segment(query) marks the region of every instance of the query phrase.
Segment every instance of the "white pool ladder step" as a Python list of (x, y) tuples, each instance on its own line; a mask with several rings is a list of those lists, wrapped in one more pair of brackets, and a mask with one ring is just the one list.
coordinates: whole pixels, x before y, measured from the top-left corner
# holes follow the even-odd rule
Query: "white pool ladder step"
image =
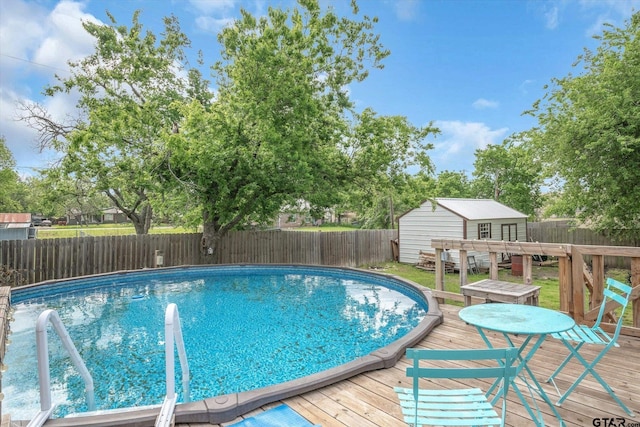
[(155, 423), (155, 427), (167, 427), (172, 425), (173, 418), (177, 397), (175, 390), (175, 366), (174, 341), (177, 350), (181, 367), (184, 401), (189, 403), (190, 399), (189, 383), (190, 379), (189, 365), (187, 360), (178, 308), (174, 302), (167, 306), (165, 313), (165, 349), (166, 371), (166, 395), (159, 414)]
[(85, 364), (72, 341), (58, 314), (55, 310), (49, 309), (42, 312), (38, 318), (36, 324), (36, 338), (38, 370), (40, 394), (40, 404), (41, 410), (29, 423), (26, 427), (40, 427), (49, 419), (55, 408), (51, 401), (50, 374), (47, 328), (47, 323), (51, 322), (64, 347), (67, 351), (73, 363), (83, 379), (85, 384), (85, 389), (87, 406), (89, 411), (95, 410), (95, 406), (94, 385), (93, 380)]

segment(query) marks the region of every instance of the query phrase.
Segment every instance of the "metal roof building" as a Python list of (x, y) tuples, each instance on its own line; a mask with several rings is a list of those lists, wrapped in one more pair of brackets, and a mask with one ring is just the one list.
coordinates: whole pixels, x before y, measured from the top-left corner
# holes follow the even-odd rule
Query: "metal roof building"
[(30, 213), (0, 213), (0, 240), (22, 240), (31, 238), (35, 238), (35, 229), (32, 224), (32, 217)]
[[(471, 199), (437, 198), (432, 201), (428, 200), (422, 203), (419, 207), (404, 214), (399, 218), (399, 262), (414, 264), (418, 262), (420, 251), (435, 252), (431, 247), (431, 239), (469, 239), (507, 241), (527, 241), (527, 215), (491, 199)], [(468, 254), (476, 256), (476, 261), (479, 265), (488, 264), (488, 254)], [(449, 260), (459, 264), (458, 251), (450, 251)]]

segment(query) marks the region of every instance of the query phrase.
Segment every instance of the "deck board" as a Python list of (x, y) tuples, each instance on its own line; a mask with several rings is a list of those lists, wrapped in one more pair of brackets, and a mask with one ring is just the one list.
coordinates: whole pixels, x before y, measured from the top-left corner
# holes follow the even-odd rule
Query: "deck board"
[[(364, 373), (342, 382), (282, 401), (313, 423), (328, 427), (405, 427), (393, 387), (400, 384), (409, 385), (404, 372), (409, 363), (403, 358), (392, 368)], [(558, 409), (568, 427), (581, 427), (592, 424), (595, 418), (610, 417), (624, 417), (628, 423), (640, 421), (640, 365), (640, 338), (622, 336), (619, 341), (621, 347), (612, 349), (599, 363), (597, 370), (612, 387), (627, 406), (637, 414), (633, 420), (613, 401), (596, 380), (589, 375)], [(458, 312), (461, 307), (450, 305), (440, 305), (445, 315), (443, 324), (435, 328), (418, 346), (426, 348), (483, 348), (484, 344), (476, 330), (459, 319)], [(545, 380), (569, 352), (560, 341), (548, 338), (530, 362), (530, 366), (540, 381)], [(507, 425), (512, 426), (531, 425), (531, 419), (514, 392), (509, 394)], [(564, 390), (582, 370), (575, 360), (558, 377), (557, 384)], [(557, 425), (557, 421), (548, 407), (538, 399), (546, 425)], [(594, 358), (600, 348), (584, 346), (583, 351), (588, 361)], [(552, 400), (557, 399), (557, 393), (551, 384), (542, 383), (543, 387)], [(203, 427), (211, 424), (178, 424), (182, 427)], [(275, 402), (260, 409), (264, 410), (274, 407)], [(224, 426), (243, 419), (239, 419), (218, 426)]]

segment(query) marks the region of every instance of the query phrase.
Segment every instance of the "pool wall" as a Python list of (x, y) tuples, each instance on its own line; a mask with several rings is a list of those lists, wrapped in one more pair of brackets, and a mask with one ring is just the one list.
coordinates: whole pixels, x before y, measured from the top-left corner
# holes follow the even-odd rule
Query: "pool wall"
[[(391, 367), (404, 355), (406, 348), (414, 346), (428, 335), (433, 328), (442, 323), (443, 315), (436, 300), (429, 289), (393, 275), (368, 270), (345, 267), (333, 267), (309, 265), (251, 264), (233, 264), (235, 266), (311, 268), (326, 269), (336, 272), (340, 270), (390, 279), (407, 287), (411, 293), (422, 297), (428, 305), (428, 312), (422, 321), (406, 335), (390, 344), (365, 356), (334, 368), (291, 381), (250, 391), (218, 396), (195, 402), (177, 404), (175, 410), (175, 423), (209, 423), (216, 424), (230, 421), (263, 405), (312, 391), (352, 377), (361, 373)], [(153, 426), (160, 409), (159, 405), (154, 407), (126, 409), (94, 412), (86, 415), (82, 414), (47, 421), (46, 426)], [(153, 270), (173, 270), (187, 267), (181, 266)], [(214, 267), (229, 267), (229, 265), (215, 265)], [(124, 274), (124, 271), (105, 275)], [(22, 288), (30, 288), (37, 285), (30, 285)], [(48, 281), (47, 285), (55, 282)], [(91, 277), (86, 275), (82, 279)]]

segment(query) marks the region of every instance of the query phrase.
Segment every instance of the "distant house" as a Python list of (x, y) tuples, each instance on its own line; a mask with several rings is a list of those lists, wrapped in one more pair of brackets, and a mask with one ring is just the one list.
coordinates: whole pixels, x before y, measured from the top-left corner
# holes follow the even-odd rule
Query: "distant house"
[[(418, 264), (420, 251), (435, 252), (431, 247), (431, 239), (454, 239), (513, 241), (527, 241), (527, 215), (491, 199), (468, 199), (436, 198), (433, 203), (429, 201), (423, 202), (419, 207), (408, 212), (399, 217), (399, 261), (405, 263)], [(489, 262), (488, 253), (482, 252), (474, 253), (470, 251), (467, 256), (475, 256), (476, 262), (479, 266), (488, 266)], [(459, 251), (452, 250), (447, 254), (448, 260), (459, 266)]]
[(0, 240), (21, 240), (32, 239), (36, 237), (36, 230), (32, 223), (32, 218), (31, 213), (0, 213)]
[(102, 215), (101, 220), (102, 223), (125, 223), (130, 221), (128, 217), (118, 208), (112, 207), (113, 208), (106, 209), (102, 211)]
[(84, 213), (80, 210), (72, 207), (66, 216), (66, 225), (74, 226), (78, 225), (97, 224), (101, 222), (101, 216), (97, 215)]

